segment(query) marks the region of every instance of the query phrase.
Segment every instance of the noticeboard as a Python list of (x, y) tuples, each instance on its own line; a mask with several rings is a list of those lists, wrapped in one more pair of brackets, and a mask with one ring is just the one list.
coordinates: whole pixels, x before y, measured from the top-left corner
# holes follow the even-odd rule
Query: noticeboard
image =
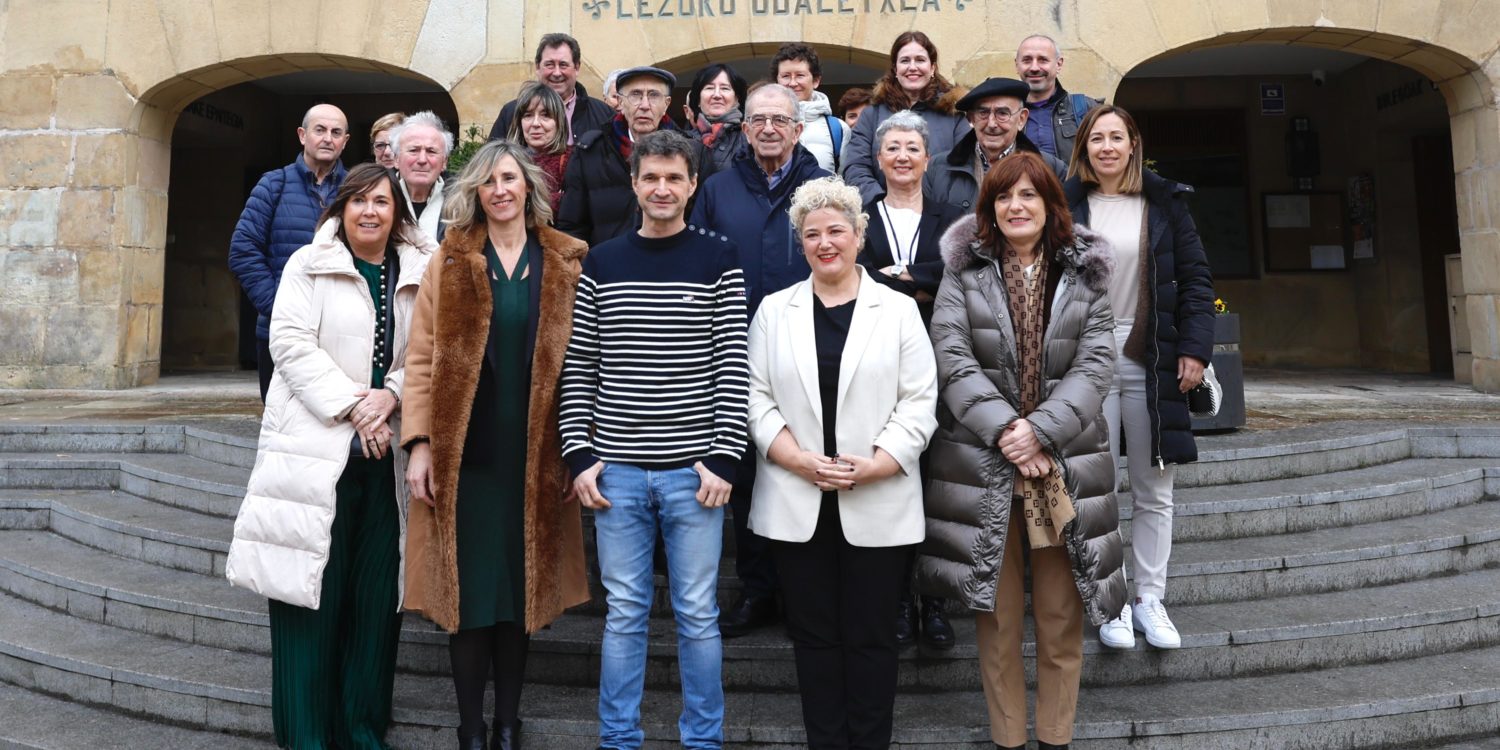
[(1349, 268), (1342, 192), (1301, 192), (1297, 193), (1264, 193), (1262, 205), (1263, 241), (1263, 254), (1266, 272), (1307, 271), (1340, 271)]

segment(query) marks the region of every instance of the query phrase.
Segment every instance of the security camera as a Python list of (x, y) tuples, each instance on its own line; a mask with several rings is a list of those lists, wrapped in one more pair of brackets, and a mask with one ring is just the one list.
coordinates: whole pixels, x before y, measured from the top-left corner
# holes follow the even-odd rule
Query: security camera
[(1326, 71), (1320, 69), (1318, 70), (1313, 70), (1311, 76), (1315, 86), (1322, 87), (1326, 82)]

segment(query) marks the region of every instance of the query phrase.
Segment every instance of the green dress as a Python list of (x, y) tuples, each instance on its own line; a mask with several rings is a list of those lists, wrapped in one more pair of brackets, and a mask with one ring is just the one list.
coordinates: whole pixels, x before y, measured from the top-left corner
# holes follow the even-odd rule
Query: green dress
[(476, 411), (470, 419), (489, 418), (494, 429), (486, 431), (496, 438), (485, 446), (490, 456), (466, 456), (460, 473), (457, 497), (457, 547), (460, 601), (460, 629), (487, 627), (502, 622), (523, 623), (525, 598), (524, 511), (529, 365), (525, 358), (531, 287), (526, 275), (530, 246), (523, 251), (512, 275), (506, 274), (492, 245), (487, 242), (485, 248), (493, 302), (489, 336), (499, 364), (489, 379), (481, 378), (480, 386), (493, 388), (487, 399), (475, 399), (492, 403), (489, 416)]

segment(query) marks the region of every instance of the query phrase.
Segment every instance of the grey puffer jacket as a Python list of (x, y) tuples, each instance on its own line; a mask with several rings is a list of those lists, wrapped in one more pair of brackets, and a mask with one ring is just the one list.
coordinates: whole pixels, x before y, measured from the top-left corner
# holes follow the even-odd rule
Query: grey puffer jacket
[[(946, 271), (935, 301), (931, 330), (938, 367), (939, 426), (930, 446), (925, 498), (927, 534), (916, 555), (916, 586), (922, 593), (957, 599), (973, 610), (992, 611), (1009, 524), (1015, 466), (1005, 460), (996, 446), (1003, 429), (1021, 416), (1015, 344), (1006, 293), (990, 248), (978, 243), (976, 218), (972, 213), (955, 223), (941, 239)], [(1075, 581), (1090, 621), (1096, 626), (1117, 615), (1125, 603), (1126, 583), (1122, 567), (1123, 551), (1114, 492), (1115, 480), (1102, 404), (1112, 378), (1114, 362), (1113, 319), (1106, 293), (1114, 256), (1103, 237), (1077, 225), (1075, 245), (1058, 250), (1050, 259), (1062, 273), (1050, 275), (1043, 352), (1043, 400), (1027, 418), (1045, 449), (1061, 461), (1078, 516), (1063, 529)]]

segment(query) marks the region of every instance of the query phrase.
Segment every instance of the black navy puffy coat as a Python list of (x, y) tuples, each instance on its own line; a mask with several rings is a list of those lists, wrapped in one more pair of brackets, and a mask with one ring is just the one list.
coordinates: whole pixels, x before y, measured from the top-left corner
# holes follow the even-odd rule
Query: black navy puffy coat
[[(1145, 171), (1143, 193), (1147, 204), (1149, 253), (1142, 287), (1155, 314), (1146, 320), (1146, 362), (1148, 408), (1151, 418), (1154, 444), (1152, 450), (1153, 463), (1185, 463), (1197, 461), (1197, 449), (1191, 430), (1191, 419), (1185, 395), (1180, 392), (1177, 379), (1178, 356), (1190, 356), (1207, 364), (1211, 362), (1214, 334), (1213, 283), (1204, 249), (1185, 200), (1192, 188)], [(1075, 177), (1064, 185), (1075, 223), (1089, 224), (1088, 186)]]
[[(311, 171), (300, 152), (290, 165), (264, 173), (255, 185), (232, 234), (228, 264), (258, 312), (256, 331), (258, 339), (268, 340), (270, 316), (283, 269), (292, 255), (301, 248), (312, 243), (325, 205)], [(337, 163), (325, 180), (324, 192), (330, 201), (344, 180), (346, 171), (342, 163)]]

